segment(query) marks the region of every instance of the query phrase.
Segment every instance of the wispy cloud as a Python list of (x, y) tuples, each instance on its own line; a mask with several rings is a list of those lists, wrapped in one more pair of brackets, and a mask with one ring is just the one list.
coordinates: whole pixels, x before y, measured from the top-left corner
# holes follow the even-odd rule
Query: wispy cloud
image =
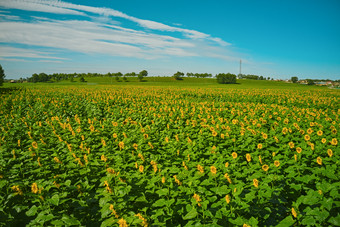
[(209, 35), (198, 31), (171, 26), (161, 23), (155, 21), (147, 20), (142, 19), (131, 16), (119, 11), (112, 9), (100, 7), (94, 7), (75, 4), (65, 2), (61, 1), (43, 0), (6, 0), (0, 2), (0, 6), (7, 8), (11, 8), (25, 10), (45, 12), (61, 14), (86, 15), (84, 12), (107, 16), (110, 16), (122, 18), (132, 21), (138, 24), (143, 27), (154, 30), (176, 32), (182, 33), (186, 37), (194, 39), (206, 39), (217, 42), (219, 44), (225, 46), (230, 44), (218, 38), (214, 38)]
[(192, 56), (196, 55), (189, 50), (194, 47), (190, 42), (169, 36), (145, 33), (141, 31), (137, 31), (132, 29), (126, 29), (118, 26), (98, 24), (94, 22), (73, 20), (67, 21), (47, 20), (32, 23), (22, 22), (6, 22), (0, 23), (0, 27), (2, 31), (0, 34), (0, 42), (15, 43), (19, 43), (29, 45), (59, 48), (82, 53), (99, 53), (116, 56), (151, 58), (160, 57), (165, 55), (182, 56)]
[(24, 58), (28, 58), (47, 59), (53, 59), (62, 60), (66, 60), (68, 59), (52, 56), (50, 56), (50, 54), (46, 52), (38, 51), (34, 51), (22, 48), (13, 47), (7, 46), (0, 46), (0, 50), (1, 56), (3, 59), (12, 58), (19, 58), (17, 57)]
[(60, 2), (56, 1), (49, 1), (31, 0), (33, 1), (27, 0), (2, 0), (4, 1), (0, 1), (0, 6), (5, 8), (12, 9), (17, 9), (21, 10), (34, 11), (52, 13), (63, 14), (82, 15), (86, 16), (85, 15), (84, 13), (74, 10), (73, 10), (58, 6), (59, 4), (60, 6)]
[[(43, 12), (57, 14), (85, 16), (70, 20), (59, 20), (46, 17), (32, 16), (30, 20), (26, 19), (21, 21), (19, 17), (11, 18), (4, 16), (2, 21), (0, 21), (0, 42), (5, 43), (23, 44), (32, 47), (56, 48), (79, 53), (89, 54), (96, 53), (114, 56), (133, 57), (137, 58), (150, 59), (162, 58), (171, 56), (180, 57), (186, 57), (199, 56), (217, 58), (229, 61), (235, 61), (235, 58), (222, 53), (225, 48), (230, 44), (221, 39), (199, 31), (172, 26), (154, 21), (137, 18), (116, 10), (108, 8), (87, 6), (60, 1), (50, 0), (0, 0), (0, 7), (10, 10), (15, 9), (38, 12)], [(20, 52), (20, 51), (12, 49), (11, 54), (16, 56), (9, 56), (10, 52), (7, 46), (7, 56), (3, 55), (2, 57), (24, 57), (48, 59), (53, 59), (48, 54), (38, 53), (33, 49)], [(140, 29), (125, 27), (115, 19), (124, 19), (139, 25)], [(209, 48), (201, 48), (205, 46)]]

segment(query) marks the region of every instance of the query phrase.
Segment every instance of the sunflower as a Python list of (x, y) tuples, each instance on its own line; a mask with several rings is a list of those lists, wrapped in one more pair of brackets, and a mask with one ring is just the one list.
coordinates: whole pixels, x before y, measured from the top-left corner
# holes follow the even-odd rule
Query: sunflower
[(215, 166), (211, 166), (210, 169), (212, 174), (215, 175), (217, 172), (217, 170)]
[(263, 147), (263, 145), (261, 143), (257, 145), (257, 147), (258, 149), (262, 149)]
[(301, 153), (302, 149), (299, 147), (296, 148), (297, 153)]
[(307, 131), (308, 134), (312, 134), (313, 132), (313, 131), (310, 127)]
[(304, 137), (305, 140), (308, 141), (310, 140), (310, 136), (306, 134)]
[(246, 155), (246, 159), (249, 163), (251, 160), (251, 156), (248, 152)]
[(339, 143), (338, 142), (336, 138), (334, 138), (331, 140), (331, 144), (335, 146)]
[(197, 165), (197, 168), (200, 173), (204, 173), (204, 169), (201, 165)]
[(37, 192), (38, 194), (38, 188), (37, 183), (33, 183), (31, 187), (31, 191), (36, 194)]
[(266, 172), (267, 170), (268, 172), (269, 166), (265, 164), (265, 165), (262, 166), (262, 169)]
[(275, 159), (274, 164), (276, 167), (279, 167), (280, 163), (277, 159), (276, 161)]
[(38, 147), (38, 146), (37, 142), (33, 141), (35, 142), (32, 142), (32, 147), (35, 149), (39, 148)]
[(139, 166), (139, 170), (142, 174), (144, 170), (144, 166), (142, 165)]
[(294, 217), (295, 219), (297, 216), (297, 214), (294, 208), (292, 208), (292, 214)]
[(122, 218), (118, 221), (119, 227), (128, 227), (128, 225), (125, 219)]
[(325, 139), (327, 138), (322, 138), (321, 142), (324, 144), (324, 142), (325, 144), (327, 140)]
[(288, 144), (291, 149), (293, 149), (295, 145), (294, 144), (293, 142), (289, 142)]
[(324, 135), (323, 134), (323, 131), (319, 130), (318, 132), (317, 130), (317, 135), (320, 136)]
[(328, 148), (327, 153), (329, 156), (330, 157), (334, 156), (333, 155), (333, 152), (330, 148), (329, 150)]
[(234, 152), (233, 151), (232, 156), (235, 160), (237, 158), (237, 154), (238, 153)]
[(253, 184), (257, 189), (258, 187), (258, 183), (259, 183), (257, 179), (253, 179)]
[(320, 165), (322, 165), (322, 161), (321, 157), (317, 157), (317, 163)]
[(230, 202), (230, 196), (227, 194), (225, 197), (225, 199), (228, 205)]

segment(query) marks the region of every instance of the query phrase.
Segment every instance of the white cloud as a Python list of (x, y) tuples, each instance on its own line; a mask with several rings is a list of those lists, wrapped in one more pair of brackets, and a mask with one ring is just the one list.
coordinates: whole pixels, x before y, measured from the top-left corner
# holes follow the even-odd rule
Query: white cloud
[(0, 14), (0, 22), (2, 17), (4, 20), (20, 20), (21, 18), (19, 16), (11, 15), (4, 14)]
[(49, 0), (5, 0), (0, 2), (0, 6), (7, 8), (11, 8), (25, 10), (46, 12), (53, 13), (64, 14), (85, 15), (84, 12), (107, 16), (111, 16), (116, 17), (123, 18), (134, 22), (145, 28), (154, 30), (174, 32), (178, 32), (182, 33), (185, 37), (193, 39), (205, 39), (216, 42), (217, 44), (225, 46), (230, 44), (224, 41), (219, 38), (214, 38), (209, 35), (198, 31), (171, 26), (160, 23), (159, 22), (141, 19), (131, 16), (116, 10), (107, 8), (99, 7), (94, 7), (75, 4), (65, 2), (61, 1)]
[(66, 60), (65, 58), (56, 57), (52, 56), (49, 56), (49, 53), (38, 51), (34, 51), (22, 48), (13, 47), (7, 46), (0, 46), (1, 57), (4, 59), (12, 58), (16, 57), (29, 58), (51, 59)]
[[(94, 7), (74, 4), (61, 1), (43, 0), (0, 0), (0, 7), (11, 9), (17, 9), (62, 14), (79, 15), (88, 16), (82, 20), (56, 20), (45, 17), (31, 16), (32, 20), (18, 21), (17, 18), (5, 18), (4, 21), (0, 21), (0, 42), (7, 43), (17, 43), (31, 46), (30, 50), (26, 49), (21, 51), (13, 49), (10, 57), (10, 51), (6, 51), (7, 56), (2, 55), (2, 57), (42, 58), (53, 61), (53, 58), (46, 53), (36, 52), (34, 47), (57, 48), (79, 53), (90, 54), (96, 53), (114, 56), (133, 57), (137, 58), (152, 59), (162, 58), (171, 56), (180, 57), (196, 56), (201, 57), (208, 57), (221, 59), (225, 61), (235, 61), (240, 57), (235, 57), (234, 53), (226, 51), (225, 46), (231, 45), (219, 38), (197, 31), (168, 25), (154, 21), (136, 18), (116, 10), (102, 7)], [(113, 17), (122, 18), (136, 23), (147, 30), (137, 30), (125, 27), (118, 22), (111, 19)], [(172, 32), (177, 32), (182, 34), (182, 38), (171, 36)], [(155, 31), (165, 31), (169, 33), (155, 34)], [(93, 21), (88, 21), (89, 17)]]
[(67, 21), (47, 20), (32, 23), (22, 22), (6, 22), (0, 23), (0, 42), (15, 43), (38, 46), (58, 48), (84, 53), (99, 53), (116, 56), (120, 56), (146, 58), (155, 58), (168, 55), (179, 56), (192, 56), (196, 55), (189, 50), (195, 46), (188, 41), (168, 36), (160, 35), (138, 31), (131, 29), (126, 29), (119, 26), (111, 25), (105, 25), (93, 22), (73, 20)]
[(57, 3), (57, 1), (49, 1), (31, 0), (33, 1), (27, 0), (2, 0), (4, 1), (0, 1), (0, 7), (2, 7), (10, 9), (17, 9), (22, 10), (35, 11), (51, 13), (61, 14), (82, 15), (86, 15), (83, 13), (75, 10), (71, 10), (66, 8), (59, 7), (53, 4), (53, 2)]

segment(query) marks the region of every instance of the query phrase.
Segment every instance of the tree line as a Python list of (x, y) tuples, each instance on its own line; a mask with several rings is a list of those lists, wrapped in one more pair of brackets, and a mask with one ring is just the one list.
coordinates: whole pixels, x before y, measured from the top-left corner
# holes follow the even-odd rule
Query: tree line
[(115, 80), (120, 80), (121, 77), (125, 82), (127, 79), (127, 77), (137, 77), (141, 82), (148, 74), (149, 73), (145, 70), (140, 71), (138, 74), (134, 72), (123, 74), (121, 72), (113, 73), (109, 72), (105, 74), (95, 73), (55, 73), (51, 74), (41, 73), (37, 74), (37, 73), (32, 74), (32, 76), (27, 78), (27, 81), (30, 82), (36, 83), (37, 82), (42, 82), (57, 81), (68, 80), (73, 81), (75, 77), (76, 78), (80, 78), (80, 81), (85, 82), (85, 77), (111, 77), (117, 79)]

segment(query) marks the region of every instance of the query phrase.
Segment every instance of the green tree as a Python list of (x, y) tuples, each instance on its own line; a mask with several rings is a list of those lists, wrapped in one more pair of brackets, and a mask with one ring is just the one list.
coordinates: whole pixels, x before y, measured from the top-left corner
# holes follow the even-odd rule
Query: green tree
[(294, 83), (296, 83), (298, 81), (298, 77), (291, 77), (291, 81)]
[(149, 73), (145, 70), (142, 71), (138, 74), (138, 78), (140, 82), (144, 79), (143, 78), (147, 76), (148, 74)]
[(218, 83), (223, 84), (235, 84), (236, 82), (236, 75), (234, 74), (228, 73), (226, 74), (222, 73), (221, 73), (216, 75), (217, 81)]
[(313, 80), (311, 79), (307, 79), (307, 85), (314, 85), (315, 84)]
[(80, 78), (80, 82), (86, 82), (86, 81), (82, 75)]
[(173, 76), (174, 79), (177, 80), (182, 80), (182, 78), (184, 75), (184, 73), (182, 72), (177, 71)]
[(4, 82), (5, 74), (3, 69), (1, 65), (0, 66), (0, 86), (2, 86)]

